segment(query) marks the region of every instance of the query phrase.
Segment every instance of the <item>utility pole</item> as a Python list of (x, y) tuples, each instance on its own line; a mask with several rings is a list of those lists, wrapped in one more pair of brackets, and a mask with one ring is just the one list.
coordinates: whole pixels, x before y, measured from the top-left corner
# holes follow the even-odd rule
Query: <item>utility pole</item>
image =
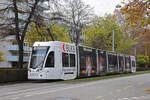
[(115, 31), (113, 29), (112, 34), (112, 52), (115, 52), (114, 47), (114, 40), (115, 36), (113, 35), (115, 35)]

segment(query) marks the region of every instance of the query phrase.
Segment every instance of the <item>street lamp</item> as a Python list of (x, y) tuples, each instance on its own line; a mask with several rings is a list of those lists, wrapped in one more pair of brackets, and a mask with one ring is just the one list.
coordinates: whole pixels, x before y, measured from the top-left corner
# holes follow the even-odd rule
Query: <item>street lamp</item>
[[(115, 52), (114, 46), (115, 38), (115, 30), (113, 30), (112, 33), (112, 52)], [(122, 6), (118, 4), (117, 6), (116, 4), (116, 9), (122, 8), (120, 7)]]
[(117, 3), (116, 8), (121, 8), (122, 7), (119, 3), (118, 5)]

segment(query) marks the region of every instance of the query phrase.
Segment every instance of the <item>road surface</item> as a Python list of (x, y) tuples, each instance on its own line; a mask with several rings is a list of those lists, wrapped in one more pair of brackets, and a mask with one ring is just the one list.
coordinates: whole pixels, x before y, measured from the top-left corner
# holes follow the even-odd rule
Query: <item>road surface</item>
[(40, 82), (28, 83), (24, 83), (9, 85), (0, 86), (0, 100), (150, 100), (150, 94), (147, 93), (147, 91), (150, 87), (150, 74), (141, 74), (143, 75), (139, 75), (126, 77), (115, 78), (111, 79), (101, 80), (89, 82), (68, 82), (58, 83), (44, 82), (38, 83)]

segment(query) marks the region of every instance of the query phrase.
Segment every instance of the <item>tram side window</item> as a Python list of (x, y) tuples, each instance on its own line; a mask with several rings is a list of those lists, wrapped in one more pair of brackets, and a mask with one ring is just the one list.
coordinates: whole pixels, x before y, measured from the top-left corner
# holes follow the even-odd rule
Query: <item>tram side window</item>
[(112, 55), (108, 55), (108, 57), (109, 65), (112, 66), (113, 64), (113, 62)]
[(115, 55), (113, 55), (113, 61), (114, 67), (117, 67), (117, 56)]
[(118, 67), (123, 68), (124, 66), (124, 61), (122, 56), (119, 56), (119, 64), (120, 66)]
[(75, 67), (75, 54), (70, 54), (70, 67)]
[(132, 61), (132, 67), (136, 67), (135, 61)]
[(54, 67), (54, 52), (50, 52), (47, 58), (45, 67)]
[(69, 67), (69, 55), (66, 53), (62, 53), (62, 61), (63, 67)]

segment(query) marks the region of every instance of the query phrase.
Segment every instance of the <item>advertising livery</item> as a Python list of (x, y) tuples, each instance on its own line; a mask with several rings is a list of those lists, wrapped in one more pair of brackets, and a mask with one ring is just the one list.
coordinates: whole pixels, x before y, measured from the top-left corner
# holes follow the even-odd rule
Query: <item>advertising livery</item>
[(81, 77), (86, 76), (91, 76), (96, 75), (96, 70), (97, 66), (96, 59), (96, 49), (89, 48), (85, 47), (79, 46), (79, 54), (80, 68), (80, 75)]
[(106, 51), (100, 50), (98, 50), (98, 65), (97, 72), (98, 70), (98, 75), (102, 75), (106, 73), (107, 71), (107, 62), (106, 55)]

